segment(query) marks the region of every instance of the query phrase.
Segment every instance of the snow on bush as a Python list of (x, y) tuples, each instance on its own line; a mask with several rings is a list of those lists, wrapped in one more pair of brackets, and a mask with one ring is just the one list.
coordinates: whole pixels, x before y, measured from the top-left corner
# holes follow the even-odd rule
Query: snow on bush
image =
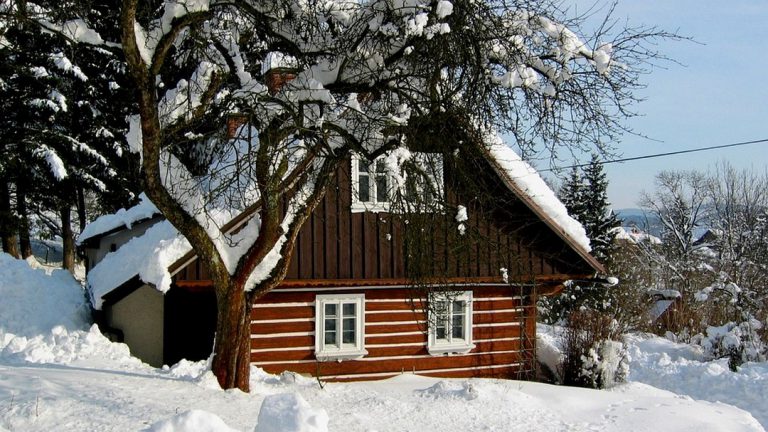
[(226, 425), (222, 419), (215, 414), (202, 410), (190, 410), (168, 419), (159, 421), (143, 431), (147, 432), (235, 432), (235, 430)]
[(545, 366), (557, 382), (562, 382), (561, 368), (564, 361), (564, 355), (561, 345), (562, 341), (555, 333), (555, 326), (537, 323), (536, 346), (536, 353), (537, 359), (541, 365)]
[(721, 326), (707, 326), (706, 335), (699, 334), (693, 337), (691, 342), (702, 347), (707, 355), (711, 358), (728, 358), (730, 368), (735, 371), (742, 363), (750, 361), (761, 361), (765, 360), (763, 353), (767, 350), (757, 331), (763, 327), (759, 320), (750, 319), (741, 323), (729, 322)]
[(590, 348), (587, 354), (582, 356), (582, 364), (581, 375), (590, 383), (593, 388), (610, 388), (619, 383), (625, 382), (629, 372), (629, 360), (624, 347), (623, 343), (610, 340), (602, 340), (597, 345)]
[(267, 396), (263, 402), (258, 417), (258, 424), (253, 432), (327, 432), (329, 419), (327, 412), (323, 409), (313, 409), (299, 393), (283, 393)]
[(537, 324), (537, 360), (551, 372), (555, 381), (565, 384), (593, 388), (609, 388), (626, 381), (629, 371), (629, 357), (624, 344), (615, 340), (616, 335), (612, 335), (610, 318), (589, 313), (571, 314), (569, 321), (572, 327), (561, 327)]

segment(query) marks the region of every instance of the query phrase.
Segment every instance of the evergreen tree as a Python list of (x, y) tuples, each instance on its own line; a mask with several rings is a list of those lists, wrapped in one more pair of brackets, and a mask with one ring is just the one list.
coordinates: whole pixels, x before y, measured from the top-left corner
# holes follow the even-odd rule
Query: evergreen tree
[(592, 245), (592, 253), (598, 260), (607, 263), (614, 248), (615, 228), (620, 227), (620, 222), (611, 209), (607, 196), (608, 180), (599, 157), (593, 153), (590, 163), (583, 171), (583, 176), (585, 187), (581, 196), (583, 209), (577, 218), (583, 225)]
[[(593, 153), (590, 163), (581, 171), (574, 166), (568, 178), (559, 191), (559, 197), (572, 217), (582, 224), (590, 241), (593, 255), (599, 260), (610, 267), (611, 254), (614, 250), (615, 229), (621, 223), (610, 209), (607, 194), (608, 181), (599, 157)], [(560, 296), (542, 299), (540, 303), (543, 319), (548, 322), (556, 322), (566, 318), (572, 312), (582, 307), (603, 311), (609, 308), (612, 303), (611, 294), (603, 285), (588, 285), (573, 282)]]
[[(9, 193), (1, 195), (3, 219), (13, 222), (3, 227), (4, 245), (19, 236), (23, 255), (31, 254), (28, 212), (36, 213), (36, 219), (45, 218), (54, 234), (60, 236), (64, 244), (64, 266), (71, 269), (74, 264), (74, 234), (71, 211), (77, 207), (80, 227), (86, 222), (84, 197), (87, 191), (97, 191), (106, 210), (110, 211), (126, 205), (138, 188), (138, 158), (129, 152), (124, 137), (127, 127), (126, 117), (130, 109), (130, 87), (126, 78), (124, 61), (109, 51), (72, 43), (61, 35), (43, 31), (28, 18), (41, 9), (19, 9), (10, 10), (0, 49), (0, 106), (4, 114), (0, 120), (0, 152), (3, 161), (0, 165), (0, 177)], [(90, 13), (112, 22), (117, 19), (116, 11), (92, 9)]]
[(581, 222), (582, 217), (585, 211), (584, 195), (586, 191), (586, 188), (584, 184), (584, 179), (577, 166), (573, 166), (570, 175), (559, 191), (559, 198), (568, 211), (569, 215), (570, 215)]

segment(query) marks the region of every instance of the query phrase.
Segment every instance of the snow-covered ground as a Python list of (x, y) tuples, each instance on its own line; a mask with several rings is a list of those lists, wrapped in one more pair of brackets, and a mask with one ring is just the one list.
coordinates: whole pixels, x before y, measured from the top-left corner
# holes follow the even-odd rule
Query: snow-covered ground
[[(322, 389), (315, 380), (288, 374), (273, 376), (253, 368), (251, 394), (220, 390), (204, 363), (182, 363), (166, 369), (153, 369), (130, 356), (125, 346), (108, 342), (95, 328), (90, 327), (83, 311), (82, 288), (64, 273), (30, 269), (27, 264), (0, 254), (0, 373), (0, 431), (220, 431), (237, 430), (263, 432), (284, 431), (559, 431), (760, 431), (764, 429), (749, 413), (724, 403), (700, 401), (634, 381), (606, 392), (517, 381), (478, 379), (434, 379), (407, 374), (385, 381), (325, 385)], [(684, 347), (664, 345), (660, 340), (638, 340), (633, 343), (633, 380), (659, 373), (661, 381), (678, 381), (680, 393), (692, 388), (706, 389), (707, 384), (694, 380), (695, 370), (673, 372), (672, 364), (685, 366), (681, 359), (691, 357)], [(725, 376), (716, 391), (722, 391), (724, 402), (736, 404), (740, 393), (731, 387), (768, 376), (768, 371), (755, 367), (742, 378)], [(749, 405), (765, 394), (755, 391), (742, 407), (753, 411)], [(716, 369), (721, 363), (702, 363)]]
[(701, 351), (689, 345), (675, 343), (664, 338), (632, 335), (628, 337), (630, 361), (630, 381), (640, 382), (681, 394), (686, 394), (696, 399), (726, 402), (750, 412), (764, 427), (768, 427), (768, 363), (747, 363), (741, 366), (737, 373), (731, 372), (728, 367), (727, 359), (706, 361)]

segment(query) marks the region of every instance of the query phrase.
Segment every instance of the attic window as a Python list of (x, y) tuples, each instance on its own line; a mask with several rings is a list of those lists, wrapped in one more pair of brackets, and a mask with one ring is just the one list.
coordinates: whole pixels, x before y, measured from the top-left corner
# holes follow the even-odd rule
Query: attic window
[(432, 209), (442, 195), (443, 185), (443, 166), (442, 155), (429, 153), (413, 153), (408, 163), (414, 164), (420, 174), (403, 174), (404, 178), (400, 180), (403, 187), (398, 187), (398, 180), (388, 169), (385, 162), (386, 155), (379, 156), (373, 162), (355, 154), (352, 159), (352, 212), (359, 212), (367, 211), (376, 212), (389, 212), (395, 199), (402, 199), (404, 210), (409, 211), (424, 211)]
[(472, 350), (475, 346), (472, 342), (472, 291), (435, 294), (430, 301), (429, 314), (429, 324), (428, 349), (429, 353), (434, 355), (454, 353), (466, 353)]

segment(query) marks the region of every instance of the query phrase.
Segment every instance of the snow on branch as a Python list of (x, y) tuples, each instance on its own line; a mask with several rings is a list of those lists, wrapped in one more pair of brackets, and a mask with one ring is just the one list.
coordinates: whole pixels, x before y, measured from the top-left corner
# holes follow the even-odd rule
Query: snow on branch
[(38, 144), (38, 148), (35, 151), (35, 155), (44, 159), (49, 165), (51, 173), (56, 180), (62, 180), (69, 175), (64, 163), (55, 150), (43, 144)]

